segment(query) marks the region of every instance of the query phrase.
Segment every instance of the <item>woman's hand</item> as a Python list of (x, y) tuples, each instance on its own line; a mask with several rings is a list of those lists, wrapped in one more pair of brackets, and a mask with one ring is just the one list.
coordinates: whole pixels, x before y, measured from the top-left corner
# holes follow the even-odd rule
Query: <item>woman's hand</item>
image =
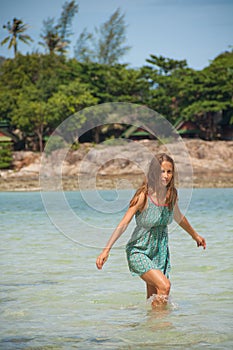
[(204, 238), (199, 235), (198, 234), (195, 238), (195, 240), (197, 243), (197, 247), (198, 247), (202, 246), (204, 250), (205, 248), (206, 250), (206, 242)]
[(98, 269), (102, 269), (102, 268), (104, 264), (107, 260), (109, 255), (109, 250), (103, 250), (103, 252), (97, 257), (96, 261), (96, 265)]

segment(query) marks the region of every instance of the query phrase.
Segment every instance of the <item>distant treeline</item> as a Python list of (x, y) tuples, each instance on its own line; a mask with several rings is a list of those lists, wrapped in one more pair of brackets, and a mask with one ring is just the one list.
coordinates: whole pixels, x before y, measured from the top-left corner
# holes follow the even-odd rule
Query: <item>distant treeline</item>
[[(80, 63), (75, 58), (69, 59), (54, 53), (48, 54), (33, 53), (25, 55), (17, 54), (15, 58), (3, 60), (0, 67), (0, 126), (8, 124), (8, 129), (20, 139), (24, 147), (36, 150), (42, 150), (45, 138), (50, 135), (59, 124), (74, 113), (86, 107), (109, 102), (127, 102), (145, 105), (161, 114), (174, 125), (180, 120), (188, 120), (196, 123), (203, 132), (204, 138), (211, 140), (221, 138), (233, 125), (233, 51), (220, 54), (205, 69), (198, 71), (187, 67), (186, 61), (180, 61), (152, 55), (145, 66), (138, 69), (132, 69), (123, 64), (116, 64), (110, 65), (92, 62)], [(98, 142), (98, 134), (95, 129), (90, 136), (90, 141)], [(80, 119), (80, 127), (85, 121), (82, 115)]]

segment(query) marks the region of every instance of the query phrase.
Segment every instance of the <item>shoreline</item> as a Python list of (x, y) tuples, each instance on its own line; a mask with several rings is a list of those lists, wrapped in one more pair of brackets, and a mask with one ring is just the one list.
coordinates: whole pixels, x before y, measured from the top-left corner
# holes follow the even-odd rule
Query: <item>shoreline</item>
[[(94, 187), (87, 184), (85, 188), (78, 186), (78, 177), (74, 176), (64, 177), (62, 180), (62, 186), (59, 188), (55, 188), (52, 190), (64, 191), (95, 190), (105, 190), (128, 189), (136, 188), (140, 185), (142, 181), (142, 177), (137, 175), (131, 175), (129, 174), (120, 176), (114, 175), (110, 176), (106, 175), (98, 176), (96, 180), (96, 186)], [(44, 190), (40, 185), (38, 178), (26, 177), (19, 178), (13, 177), (9, 178), (1, 179), (0, 184), (0, 192), (39, 192)], [(192, 184), (182, 184), (181, 188), (227, 188), (233, 188), (233, 179), (231, 174), (224, 174), (215, 177), (211, 176), (207, 177), (204, 173), (202, 177), (194, 175)]]
[[(165, 145), (160, 144), (156, 141), (143, 140), (122, 145), (111, 146), (103, 145), (81, 144), (79, 149), (75, 151), (70, 151), (63, 156), (63, 150), (59, 150), (55, 151), (44, 160), (43, 168), (45, 179), (40, 183), (41, 160), (42, 160), (41, 154), (29, 151), (22, 151), (14, 152), (14, 160), (12, 170), (0, 170), (0, 192), (33, 191), (57, 190), (72, 191), (83, 189), (96, 189), (100, 190), (117, 189), (135, 189), (141, 185), (143, 178), (143, 171), (147, 168), (148, 160), (145, 149), (151, 154), (157, 154), (163, 152), (167, 152), (167, 146), (169, 145), (175, 156), (176, 165), (181, 166), (184, 171), (184, 177), (182, 174), (182, 181), (178, 184), (177, 188), (233, 188), (233, 182), (232, 172), (233, 166), (233, 141), (204, 141), (200, 139), (188, 139), (184, 141), (189, 157), (187, 164), (191, 163), (192, 171), (187, 166), (187, 173), (185, 174), (186, 168), (186, 164), (182, 154), (182, 149), (175, 148), (176, 144)], [(62, 180), (59, 177), (62, 168)], [(59, 164), (63, 164), (61, 168)]]

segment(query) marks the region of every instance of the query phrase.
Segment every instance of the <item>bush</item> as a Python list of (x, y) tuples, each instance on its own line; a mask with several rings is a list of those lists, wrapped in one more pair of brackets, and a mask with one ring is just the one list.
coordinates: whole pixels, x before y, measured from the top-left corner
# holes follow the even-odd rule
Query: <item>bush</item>
[(0, 169), (6, 169), (11, 167), (13, 159), (12, 146), (11, 142), (1, 142), (0, 145)]

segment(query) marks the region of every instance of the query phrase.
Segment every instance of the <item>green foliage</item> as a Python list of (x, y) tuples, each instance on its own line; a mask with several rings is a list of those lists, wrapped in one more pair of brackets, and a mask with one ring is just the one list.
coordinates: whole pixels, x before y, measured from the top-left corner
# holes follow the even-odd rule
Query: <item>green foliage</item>
[[(19, 55), (13, 60), (6, 60), (0, 69), (1, 74), (0, 91), (0, 113), (7, 115), (11, 122), (12, 126), (21, 130), (24, 135), (31, 135), (37, 143), (36, 148), (42, 151), (43, 145), (43, 136), (49, 133), (60, 123), (69, 116), (74, 113), (87, 106), (97, 103), (97, 100), (92, 95), (88, 84), (81, 83), (77, 78), (73, 71), (73, 65), (69, 65), (63, 57), (52, 55), (47, 55), (34, 54), (25, 56)], [(77, 73), (79, 68), (75, 67)]]
[(142, 74), (150, 83), (151, 89), (148, 104), (151, 108), (156, 110), (166, 116), (169, 121), (173, 123), (182, 116), (182, 120), (191, 120), (197, 123), (207, 139), (215, 139), (221, 132), (221, 127), (225, 125), (230, 125), (232, 119), (233, 109), (233, 96), (232, 92), (233, 80), (233, 52), (225, 52), (214, 59), (209, 66), (199, 72), (191, 69), (186, 66), (186, 61), (176, 61), (151, 55), (151, 59), (146, 61), (156, 66), (156, 68), (146, 66), (142, 68)]
[(81, 135), (84, 123), (92, 130), (91, 139), (98, 143), (103, 136), (108, 138), (111, 133), (103, 133), (102, 126), (110, 117), (111, 110), (106, 107), (99, 114), (98, 109), (86, 108), (98, 104), (109, 102), (127, 102), (145, 105), (161, 114), (173, 124), (178, 120), (188, 120), (196, 122), (207, 139), (212, 139), (221, 135), (222, 129), (229, 127), (233, 122), (233, 52), (225, 52), (212, 61), (209, 66), (199, 72), (187, 67), (185, 61), (178, 61), (161, 57), (152, 56), (151, 66), (145, 66), (140, 69), (133, 69), (121, 64), (80, 63), (75, 59), (67, 59), (63, 56), (52, 54), (44, 55), (36, 53), (24, 56), (19, 54), (13, 59), (6, 59), (0, 67), (0, 117), (9, 120), (11, 131), (17, 130), (21, 140), (26, 142), (27, 147), (33, 143), (33, 148), (42, 151), (44, 138), (53, 133), (54, 129), (69, 117), (74, 116), (68, 126), (66, 142), (71, 143)]
[(185, 118), (196, 121), (206, 133), (206, 138), (210, 140), (216, 138), (218, 133), (221, 133), (221, 126), (230, 125), (233, 112), (233, 52), (227, 52), (220, 55), (213, 60), (209, 66), (193, 75), (194, 78), (190, 87), (191, 88), (183, 92), (183, 96), (189, 103), (184, 106), (182, 113)]
[(6, 169), (11, 167), (13, 159), (12, 148), (11, 142), (0, 142), (0, 169)]
[(165, 75), (170, 74), (174, 71), (178, 69), (182, 69), (187, 68), (187, 61), (185, 60), (176, 60), (168, 58), (162, 56), (150, 55), (151, 58), (146, 60), (149, 63), (156, 66), (159, 69), (158, 72), (159, 75)]
[(85, 63), (87, 64), (82, 64), (82, 68), (80, 72), (80, 78), (87, 83), (91, 84), (93, 95), (97, 98), (99, 103), (114, 102), (120, 102), (143, 103), (147, 97), (149, 90), (149, 85), (147, 81), (142, 76), (140, 70), (128, 69), (125, 65), (117, 64), (112, 66), (108, 65), (104, 65), (96, 63)]
[[(75, 79), (77, 80), (72, 81), (67, 85), (60, 85), (59, 90), (55, 93), (53, 95), (48, 101), (48, 106), (50, 114), (60, 123), (67, 118), (77, 112), (88, 106), (93, 105), (97, 103), (97, 99), (93, 97), (88, 88), (88, 84), (81, 83), (79, 79)], [(81, 119), (79, 127), (82, 123)]]
[[(186, 60), (177, 60), (153, 54), (146, 60), (147, 64), (139, 69), (133, 69), (118, 63), (130, 48), (125, 44), (127, 27), (124, 16), (119, 8), (113, 13), (107, 21), (95, 29), (94, 33), (89, 33), (86, 28), (82, 31), (75, 48), (75, 58), (67, 59), (64, 54), (68, 52), (72, 30), (72, 22), (79, 9), (75, 0), (69, 0), (63, 4), (60, 19), (50, 18), (44, 21), (41, 36), (42, 40), (41, 44), (49, 54), (40, 54), (36, 53), (24, 55), (18, 53), (18, 41), (29, 44), (32, 40), (25, 32), (28, 27), (23, 21), (15, 18), (2, 27), (10, 34), (1, 42), (1, 46), (8, 43), (9, 49), (14, 48), (15, 58), (5, 60), (0, 56), (0, 117), (9, 120), (11, 131), (16, 131), (29, 148), (29, 137), (33, 148), (42, 151), (44, 138), (53, 133), (54, 129), (70, 116), (75, 116), (68, 125), (67, 140), (72, 141), (78, 135), (82, 135), (82, 127), (88, 123), (89, 129), (93, 128), (91, 137), (97, 144), (103, 135), (109, 138), (109, 134), (103, 134), (102, 125), (109, 119), (111, 111), (105, 108), (100, 115), (97, 110), (85, 108), (87, 107), (108, 102), (127, 102), (145, 105), (161, 114), (174, 125), (179, 120), (186, 120), (195, 122), (202, 131), (205, 138), (212, 139), (219, 137), (224, 129), (231, 129), (233, 122), (233, 53), (232, 49), (219, 55), (203, 70), (197, 71), (188, 67)], [(145, 117), (146, 123), (151, 124)]]
[(185, 60), (180, 61), (167, 58), (160, 56), (151, 55), (151, 59), (146, 60), (153, 65), (151, 66), (146, 66), (142, 67), (141, 71), (143, 76), (147, 79), (150, 84), (150, 94), (148, 102), (148, 106), (153, 109), (157, 111), (163, 115), (173, 124), (180, 115), (180, 111), (178, 101), (182, 76), (185, 76), (190, 69), (187, 68), (187, 64)]

